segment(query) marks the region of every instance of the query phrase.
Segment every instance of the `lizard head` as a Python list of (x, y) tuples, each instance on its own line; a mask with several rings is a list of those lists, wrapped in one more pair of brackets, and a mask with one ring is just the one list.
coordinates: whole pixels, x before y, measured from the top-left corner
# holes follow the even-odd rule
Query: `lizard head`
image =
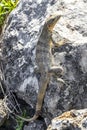
[(46, 22), (47, 28), (51, 31), (52, 31), (55, 25), (59, 19), (60, 19), (61, 15), (53, 15), (49, 17)]

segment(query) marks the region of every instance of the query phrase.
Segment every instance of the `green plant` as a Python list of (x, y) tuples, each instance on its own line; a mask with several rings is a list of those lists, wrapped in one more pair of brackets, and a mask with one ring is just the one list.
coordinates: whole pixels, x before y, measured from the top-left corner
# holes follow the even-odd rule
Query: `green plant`
[[(22, 130), (23, 125), (24, 121), (17, 117), (16, 120), (17, 123), (16, 130)], [(26, 111), (24, 109), (24, 112), (22, 114), (23, 117), (26, 117)]]
[(1, 27), (4, 23), (4, 21), (7, 15), (17, 6), (18, 0), (0, 0), (0, 25)]

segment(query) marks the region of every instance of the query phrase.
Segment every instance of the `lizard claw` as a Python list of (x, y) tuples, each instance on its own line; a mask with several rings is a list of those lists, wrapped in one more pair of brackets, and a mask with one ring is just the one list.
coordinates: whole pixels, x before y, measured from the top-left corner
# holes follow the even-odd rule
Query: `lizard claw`
[(58, 81), (64, 84), (65, 84), (65, 81), (63, 79), (59, 78), (57, 78), (57, 82)]

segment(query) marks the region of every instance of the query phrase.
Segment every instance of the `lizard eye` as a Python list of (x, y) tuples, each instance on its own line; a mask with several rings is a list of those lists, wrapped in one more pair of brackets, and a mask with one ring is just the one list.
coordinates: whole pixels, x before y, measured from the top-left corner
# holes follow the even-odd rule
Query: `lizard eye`
[(48, 25), (48, 28), (52, 27), (50, 26), (52, 25)]

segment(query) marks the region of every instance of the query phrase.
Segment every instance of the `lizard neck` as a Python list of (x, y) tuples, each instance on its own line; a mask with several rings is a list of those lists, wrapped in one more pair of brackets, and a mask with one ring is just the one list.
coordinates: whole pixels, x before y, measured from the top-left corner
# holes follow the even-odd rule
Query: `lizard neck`
[(52, 36), (52, 30), (48, 30), (50, 29), (45, 25), (42, 30), (40, 37), (40, 40), (45, 41), (46, 44), (46, 40), (48, 43), (49, 41)]

